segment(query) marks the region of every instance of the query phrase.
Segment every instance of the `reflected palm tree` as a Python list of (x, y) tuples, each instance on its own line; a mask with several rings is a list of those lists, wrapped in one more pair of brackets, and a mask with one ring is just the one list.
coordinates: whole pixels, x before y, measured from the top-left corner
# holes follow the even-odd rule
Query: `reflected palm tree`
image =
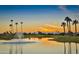
[[(65, 31), (66, 23), (64, 22), (62, 22), (61, 25), (63, 27), (64, 33), (65, 35)], [(66, 54), (66, 45), (64, 41), (64, 54)]]
[(67, 22), (68, 33), (72, 32), (71, 31), (71, 27), (70, 22), (72, 21), (71, 18), (67, 17), (65, 17), (65, 21)]
[[(77, 33), (77, 28), (78, 20), (74, 20), (73, 23), (74, 26), (75, 24), (75, 36)], [(77, 42), (75, 42), (76, 50), (76, 55), (78, 53)]]
[(12, 50), (13, 48), (11, 44), (10, 45), (10, 49), (9, 53), (12, 54)]
[(66, 54), (66, 43), (64, 41), (64, 54)]
[(76, 54), (78, 54), (78, 51), (77, 42), (75, 43), (76, 49)]
[(69, 42), (68, 53), (71, 54), (71, 42)]

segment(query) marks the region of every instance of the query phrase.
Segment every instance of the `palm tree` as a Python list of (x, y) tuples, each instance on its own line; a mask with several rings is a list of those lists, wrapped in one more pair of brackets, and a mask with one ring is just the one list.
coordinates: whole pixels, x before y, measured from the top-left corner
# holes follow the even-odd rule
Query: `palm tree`
[[(18, 23), (17, 22), (15, 23), (16, 27), (16, 35), (18, 31), (17, 27)], [(15, 53), (17, 54), (17, 43), (16, 45), (16, 49)]]
[(9, 25), (10, 27), (11, 32), (10, 30), (11, 33), (12, 31), (12, 24)]
[(74, 26), (75, 24), (75, 35), (77, 32), (77, 28), (78, 20), (74, 20), (73, 23)]
[[(12, 45), (10, 45), (10, 48), (9, 53), (12, 54)], [(11, 30), (10, 32), (12, 33), (12, 24), (9, 25)]]
[(64, 30), (64, 34), (65, 34), (65, 30), (66, 24), (65, 22), (62, 22), (61, 26), (62, 26)]
[[(23, 27), (22, 26), (23, 22), (20, 22), (21, 26), (21, 34), (23, 31)], [(22, 46), (21, 45), (21, 55), (23, 52)]]
[[(70, 17), (69, 19), (68, 15), (66, 18), (65, 16), (65, 20), (67, 23), (68, 33), (72, 32), (71, 31), (71, 26), (70, 22), (72, 21)], [(71, 42), (69, 42), (69, 52), (67, 53), (71, 54)]]
[(70, 22), (72, 21), (71, 18), (67, 17), (65, 17), (65, 20), (67, 23), (68, 32), (70, 33), (71, 31), (71, 27)]
[[(75, 34), (77, 34), (77, 28), (78, 20), (74, 20), (73, 23), (74, 26), (75, 24)], [(76, 55), (78, 53), (77, 42), (75, 42), (76, 50)]]
[[(64, 22), (62, 22), (61, 26), (63, 27), (64, 33), (65, 35), (65, 31), (66, 23)], [(66, 54), (66, 45), (64, 41), (64, 54)]]
[(12, 32), (14, 32), (13, 25), (13, 20), (10, 20), (12, 25)]
[(13, 20), (10, 21), (13, 22)]
[(17, 22), (15, 23), (16, 27), (16, 34), (18, 31), (17, 27), (18, 23)]
[(20, 22), (21, 26), (21, 32), (23, 32), (23, 27), (22, 26), (23, 22)]

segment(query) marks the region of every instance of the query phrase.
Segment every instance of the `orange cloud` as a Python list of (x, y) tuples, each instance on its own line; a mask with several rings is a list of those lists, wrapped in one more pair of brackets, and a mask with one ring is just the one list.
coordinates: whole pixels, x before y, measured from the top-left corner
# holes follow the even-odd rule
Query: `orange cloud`
[(52, 25), (54, 26), (47, 24), (38, 28), (40, 28), (40, 31), (47, 32), (62, 32), (64, 30), (60, 27), (56, 26)]

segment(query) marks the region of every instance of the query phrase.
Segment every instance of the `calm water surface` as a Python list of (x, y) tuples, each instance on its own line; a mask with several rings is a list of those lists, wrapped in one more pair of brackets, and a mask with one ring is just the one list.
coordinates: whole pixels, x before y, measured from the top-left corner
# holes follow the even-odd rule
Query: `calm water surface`
[[(62, 43), (54, 41), (51, 41), (47, 40), (51, 38), (49, 38), (30, 38), (30, 40), (35, 40), (39, 42), (33, 43), (20, 43), (16, 44), (6, 43), (8, 44), (4, 43), (1, 43), (2, 42), (7, 42), (4, 40), (0, 40), (0, 49), (0, 54), (10, 54), (10, 52), (14, 54), (16, 53), (16, 48), (17, 50), (17, 54), (20, 54), (22, 49), (22, 53), (25, 54), (64, 54), (64, 43)], [(74, 55), (76, 53), (75, 49), (76, 51), (75, 43), (71, 43), (71, 50)], [(68, 53), (68, 47), (69, 43), (66, 43), (66, 53)], [(6, 41), (8, 42), (12, 41), (10, 40)], [(26, 38), (26, 40), (27, 40), (27, 39)], [(78, 49), (79, 49), (79, 48), (78, 47)]]

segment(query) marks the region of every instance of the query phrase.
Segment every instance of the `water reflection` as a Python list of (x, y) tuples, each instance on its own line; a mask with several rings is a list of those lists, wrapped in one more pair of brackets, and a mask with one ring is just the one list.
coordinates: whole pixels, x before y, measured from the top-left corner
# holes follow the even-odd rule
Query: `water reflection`
[(10, 47), (9, 51), (10, 49), (9, 54), (12, 54), (13, 47), (14, 46), (10, 45)]
[[(54, 39), (52, 38), (30, 38), (31, 41), (32, 40), (40, 41), (36, 43), (34, 42), (29, 42), (31, 43), (24, 41), (26, 42), (20, 42), (14, 43), (16, 42), (11, 42), (11, 40), (7, 41), (3, 40), (3, 42), (1, 39), (0, 44), (0, 53), (3, 54), (37, 54), (35, 53), (40, 54), (68, 54), (66, 53), (70, 54), (73, 53), (74, 55), (74, 53), (78, 54), (78, 43), (74, 43), (68, 42), (70, 43), (65, 42), (61, 43), (62, 42), (58, 42), (51, 40), (48, 39)], [(26, 40), (29, 39), (29, 38), (26, 38)]]
[(69, 48), (68, 53), (71, 54), (71, 42), (69, 42), (68, 50)]
[(77, 42), (75, 43), (76, 49), (76, 54), (78, 54), (78, 51)]
[(66, 54), (66, 43), (64, 41), (64, 54)]

